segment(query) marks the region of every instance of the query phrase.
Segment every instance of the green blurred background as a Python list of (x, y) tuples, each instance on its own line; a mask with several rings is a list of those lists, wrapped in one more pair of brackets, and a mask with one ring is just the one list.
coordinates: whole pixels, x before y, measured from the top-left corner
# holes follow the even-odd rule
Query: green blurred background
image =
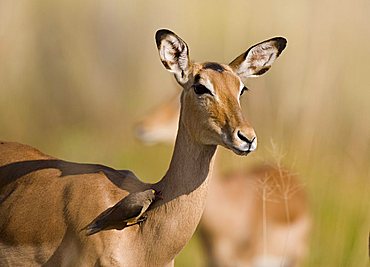
[[(170, 28), (188, 43), (191, 57), (198, 61), (229, 62), (253, 44), (275, 36), (285, 36), (288, 40), (288, 48), (264, 77), (249, 80), (246, 85), (251, 89), (243, 98), (243, 107), (259, 138), (259, 149), (251, 156), (240, 158), (221, 148), (220, 157), (224, 159), (224, 169), (243, 168), (263, 159), (275, 158), (271, 155), (272, 143), (279, 147), (280, 155), (284, 155), (284, 164), (296, 170), (302, 177), (310, 198), (314, 221), (310, 250), (305, 266), (344, 267), (368, 266), (368, 240), (370, 224), (370, 17), (370, 0), (336, 1), (332, 0), (312, 1), (248, 1), (244, 0), (184, 1), (96, 1), (78, 0), (52, 1), (0, 0), (0, 138), (29, 144), (60, 158), (82, 162), (100, 162), (120, 169), (129, 168), (145, 180), (156, 181), (166, 171), (173, 147), (162, 145), (146, 147), (134, 139), (132, 129), (134, 123), (150, 109), (179, 90), (170, 74), (166, 72), (159, 60), (154, 40), (154, 32), (160, 28)], [(176, 266), (202, 266), (203, 255), (195, 237), (176, 260)]]

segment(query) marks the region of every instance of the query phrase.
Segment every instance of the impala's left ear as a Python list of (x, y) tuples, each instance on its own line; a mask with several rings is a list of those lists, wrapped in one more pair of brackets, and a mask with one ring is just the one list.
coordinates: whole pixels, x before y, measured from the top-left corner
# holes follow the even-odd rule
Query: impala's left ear
[(189, 52), (187, 44), (178, 36), (170, 30), (165, 29), (157, 30), (155, 38), (158, 50), (161, 61), (167, 70), (175, 74), (175, 77), (180, 84), (184, 84), (188, 81), (189, 77), (190, 70), (191, 64), (189, 57)]
[(269, 70), (272, 64), (285, 48), (287, 43), (286, 39), (282, 37), (276, 37), (255, 45), (249, 48), (246, 52), (242, 54), (234, 60), (229, 64), (230, 66), (239, 77), (244, 79), (250, 77), (255, 77), (261, 75)]

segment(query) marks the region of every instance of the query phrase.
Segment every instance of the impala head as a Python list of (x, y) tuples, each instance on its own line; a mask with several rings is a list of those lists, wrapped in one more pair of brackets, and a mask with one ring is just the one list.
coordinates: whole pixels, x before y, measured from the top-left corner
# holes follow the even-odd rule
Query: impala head
[(181, 103), (181, 109), (180, 124), (184, 125), (191, 137), (198, 142), (207, 145), (222, 145), (240, 155), (246, 155), (257, 148), (257, 140), (254, 130), (243, 116), (240, 104), (240, 97), (246, 89), (241, 79), (262, 75), (267, 71), (286, 46), (286, 40), (281, 37), (271, 39), (253, 46), (234, 60), (229, 65), (211, 62), (199, 63), (190, 62), (188, 45), (179, 37), (171, 31), (162, 29), (156, 32), (156, 41), (160, 58), (165, 68), (174, 74), (177, 81), (183, 88)]

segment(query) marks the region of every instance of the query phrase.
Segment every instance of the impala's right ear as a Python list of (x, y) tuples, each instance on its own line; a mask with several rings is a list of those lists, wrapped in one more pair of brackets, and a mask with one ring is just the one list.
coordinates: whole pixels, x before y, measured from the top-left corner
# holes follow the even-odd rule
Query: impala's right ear
[(184, 84), (188, 81), (189, 77), (190, 69), (190, 62), (189, 58), (188, 47), (186, 43), (182, 39), (172, 32), (166, 29), (162, 29), (157, 31), (155, 36), (156, 42), (158, 49), (160, 58), (162, 62), (166, 69), (175, 74), (176, 79), (180, 84)]

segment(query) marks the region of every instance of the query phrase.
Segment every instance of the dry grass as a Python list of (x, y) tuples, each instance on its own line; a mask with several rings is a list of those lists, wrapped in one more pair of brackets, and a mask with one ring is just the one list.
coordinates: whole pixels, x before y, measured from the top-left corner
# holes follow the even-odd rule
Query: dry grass
[[(300, 179), (298, 174), (294, 173), (292, 166), (288, 167), (284, 160), (285, 155), (276, 143), (271, 140), (271, 148), (268, 149), (269, 157), (264, 157), (264, 164), (270, 165), (277, 170), (277, 174), (274, 178), (268, 174), (261, 178), (257, 182), (257, 189), (262, 201), (262, 238), (264, 246), (264, 251), (263, 256), (267, 257), (268, 237), (269, 233), (268, 226), (269, 222), (268, 213), (268, 202), (283, 203), (284, 209), (283, 207), (286, 225), (292, 225), (290, 204), (295, 204), (291, 201), (299, 201), (299, 205), (303, 205), (304, 212), (308, 212), (303, 216), (311, 216), (310, 204), (306, 202), (304, 195), (306, 190), (305, 186)], [(291, 235), (291, 228), (289, 228), (286, 233), (282, 244), (281, 245), (282, 249), (280, 266), (286, 266), (286, 262), (288, 258), (287, 249), (289, 243), (294, 242), (290, 239)], [(293, 199), (294, 195), (301, 191), (304, 193), (297, 199)], [(311, 234), (309, 227), (306, 234)], [(296, 244), (300, 247), (303, 244)]]

